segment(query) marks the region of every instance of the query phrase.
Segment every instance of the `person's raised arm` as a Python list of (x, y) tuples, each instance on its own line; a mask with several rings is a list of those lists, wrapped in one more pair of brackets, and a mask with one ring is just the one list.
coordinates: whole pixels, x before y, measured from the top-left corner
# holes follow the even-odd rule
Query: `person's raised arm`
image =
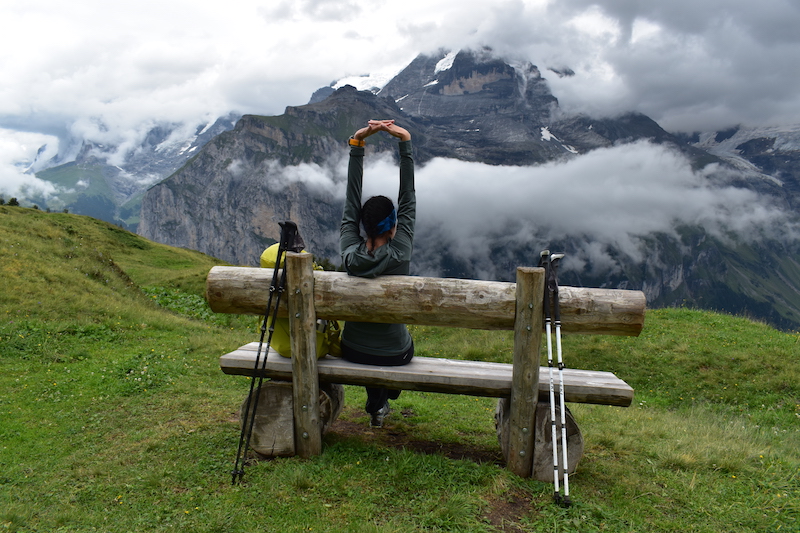
[(397, 230), (394, 240), (394, 246), (406, 256), (410, 257), (413, 245), (416, 214), (416, 202), (414, 176), (414, 166), (411, 143), (411, 135), (407, 130), (392, 124), (386, 126), (386, 131), (400, 140), (398, 147), (400, 158), (400, 178), (398, 200), (398, 219)]

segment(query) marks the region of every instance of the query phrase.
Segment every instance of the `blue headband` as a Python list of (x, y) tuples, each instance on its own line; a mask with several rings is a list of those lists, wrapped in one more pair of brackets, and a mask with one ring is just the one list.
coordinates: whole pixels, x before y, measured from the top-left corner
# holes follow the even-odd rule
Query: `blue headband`
[(389, 215), (378, 224), (377, 223), (376, 230), (378, 235), (382, 234), (391, 230), (394, 226), (397, 220), (397, 216), (396, 209), (393, 209)]

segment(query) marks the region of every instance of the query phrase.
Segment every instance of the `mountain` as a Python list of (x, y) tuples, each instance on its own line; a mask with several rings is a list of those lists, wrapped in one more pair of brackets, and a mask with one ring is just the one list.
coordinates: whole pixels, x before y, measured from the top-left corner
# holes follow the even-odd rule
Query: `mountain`
[[(66, 149), (67, 153), (45, 161), (38, 160), (31, 164), (37, 178), (52, 183), (57, 191), (55, 195), (30, 199), (41, 208), (87, 215), (125, 227), (132, 231), (137, 230), (142, 197), (147, 187), (167, 177), (181, 166), (209, 141), (221, 133), (233, 127), (238, 115), (231, 114), (194, 128), (181, 124), (162, 123), (152, 127), (136, 147), (127, 147), (123, 162), (118, 164), (120, 146), (100, 145), (77, 139), (64, 142), (74, 148)], [(47, 153), (43, 146), (40, 154)]]
[[(436, 157), (492, 164), (534, 164), (569, 157), (599, 147), (610, 146), (622, 139), (651, 138), (690, 150), (648, 118), (637, 114), (600, 121), (596, 130), (587, 131), (580, 118), (553, 120), (558, 102), (549, 92), (537, 68), (530, 64), (512, 66), (483, 53), (463, 52), (442, 58), (421, 55), (376, 94), (346, 85), (319, 102), (288, 108), (278, 117), (246, 115), (232, 129), (211, 141), (190, 162), (167, 179), (149, 188), (144, 198), (139, 233), (153, 240), (199, 250), (238, 264), (256, 264), (263, 247), (278, 238), (275, 221), (288, 217), (302, 222), (303, 236), (317, 254), (333, 259), (338, 255), (337, 221), (341, 213), (342, 199), (332, 188), (313, 187), (302, 181), (286, 179), (286, 166), (313, 165), (334, 176), (334, 167), (341, 167), (346, 139), (369, 119), (377, 116), (398, 117), (413, 135), (416, 161), (422, 165)], [(369, 145), (377, 150), (392, 150), (393, 140), (372, 138)]]
[(783, 199), (789, 208), (796, 211), (800, 208), (800, 125), (747, 128), (739, 126), (725, 131), (698, 133), (685, 137), (684, 141), (696, 148), (704, 150), (742, 171), (743, 176), (751, 178), (751, 186), (763, 192), (769, 192)]
[[(625, 154), (621, 147), (664, 147), (655, 156), (677, 153), (703, 181), (686, 185), (686, 204), (693, 195), (714, 201), (716, 195), (738, 202), (737, 206), (716, 205), (716, 217), (727, 217), (719, 229), (705, 222), (703, 209), (635, 241), (636, 247), (612, 237), (600, 243), (587, 231), (566, 235), (547, 227), (531, 227), (524, 212), (508, 220), (503, 205), (489, 203), (468, 213), (453, 211), (453, 216), (480, 219), (482, 233), (464, 241), (453, 237), (460, 229), (455, 221), (419, 221), (413, 262), (417, 274), (513, 280), (516, 265), (535, 264), (539, 251), (547, 247), (568, 252), (561, 282), (572, 285), (644, 289), (652, 306), (691, 305), (751, 315), (786, 329), (800, 327), (800, 251), (792, 229), (799, 226), (795, 210), (798, 198), (796, 131), (791, 128), (671, 135), (648, 117), (634, 112), (613, 118), (564, 114), (537, 66), (524, 62), (510, 63), (481, 50), (419, 56), (386, 85), (364, 92), (350, 86), (318, 91), (308, 105), (287, 107), (282, 116), (243, 116), (232, 130), (219, 134), (167, 179), (149, 188), (143, 197), (139, 233), (158, 242), (195, 249), (236, 264), (257, 265), (261, 251), (278, 237), (278, 220), (291, 219), (298, 223), (309, 250), (338, 264), (338, 221), (341, 214), (347, 138), (370, 118), (394, 117), (412, 132), (420, 176), (428, 164), (438, 169), (457, 168), (464, 172), (504, 176), (521, 167), (534, 180), (545, 171), (590, 158), (595, 154)], [(764, 230), (761, 238), (744, 237), (736, 232), (737, 207), (754, 203), (752, 217), (778, 211), (787, 224), (784, 234)], [(394, 140), (375, 135), (369, 142), (369, 153), (394, 153)], [(513, 198), (515, 191), (497, 178), (486, 185)], [(595, 188), (611, 198), (626, 191)], [(534, 212), (546, 197), (529, 206)]]
[[(331, 154), (343, 155), (344, 141), (359, 127), (374, 116), (396, 116), (402, 113), (391, 99), (379, 98), (368, 92), (360, 92), (349, 86), (337, 91), (330, 97), (316, 104), (287, 108), (285, 114), (277, 117), (246, 115), (239, 120), (234, 129), (217, 136), (183, 167), (167, 179), (148, 189), (143, 200), (139, 233), (161, 243), (174, 242), (179, 246), (199, 250), (237, 264), (256, 265), (263, 248), (277, 240), (277, 220), (292, 219), (300, 222), (303, 236), (315, 253), (330, 258), (337, 256), (337, 230), (334, 222), (341, 217), (342, 201), (330, 188), (288, 178), (283, 169), (303, 165), (306, 170), (323, 172), (341, 162), (331, 160)], [(377, 145), (388, 150), (392, 146), (389, 140), (382, 140)], [(409, 129), (420, 133), (423, 128), (410, 121)]]

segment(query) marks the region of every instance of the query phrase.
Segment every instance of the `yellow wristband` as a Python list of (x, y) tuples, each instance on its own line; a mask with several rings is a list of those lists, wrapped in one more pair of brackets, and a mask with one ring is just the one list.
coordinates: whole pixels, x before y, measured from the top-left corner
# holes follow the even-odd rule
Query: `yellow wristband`
[(354, 146), (363, 147), (365, 146), (365, 141), (356, 139), (354, 137), (350, 137), (349, 141), (348, 142), (350, 146)]

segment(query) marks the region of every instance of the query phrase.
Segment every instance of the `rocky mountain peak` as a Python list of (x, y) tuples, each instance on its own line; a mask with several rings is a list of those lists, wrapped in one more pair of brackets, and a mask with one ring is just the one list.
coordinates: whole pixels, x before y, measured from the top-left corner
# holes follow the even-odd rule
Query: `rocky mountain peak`
[(477, 51), (462, 50), (431, 55), (420, 55), (378, 92), (379, 96), (391, 96), (409, 116), (455, 120), (465, 117), (474, 118), (477, 114), (494, 116), (524, 112), (527, 118), (541, 124), (549, 122), (553, 108), (557, 106), (557, 100), (550, 92), (537, 67), (528, 62), (513, 65), (493, 55), (489, 49)]

